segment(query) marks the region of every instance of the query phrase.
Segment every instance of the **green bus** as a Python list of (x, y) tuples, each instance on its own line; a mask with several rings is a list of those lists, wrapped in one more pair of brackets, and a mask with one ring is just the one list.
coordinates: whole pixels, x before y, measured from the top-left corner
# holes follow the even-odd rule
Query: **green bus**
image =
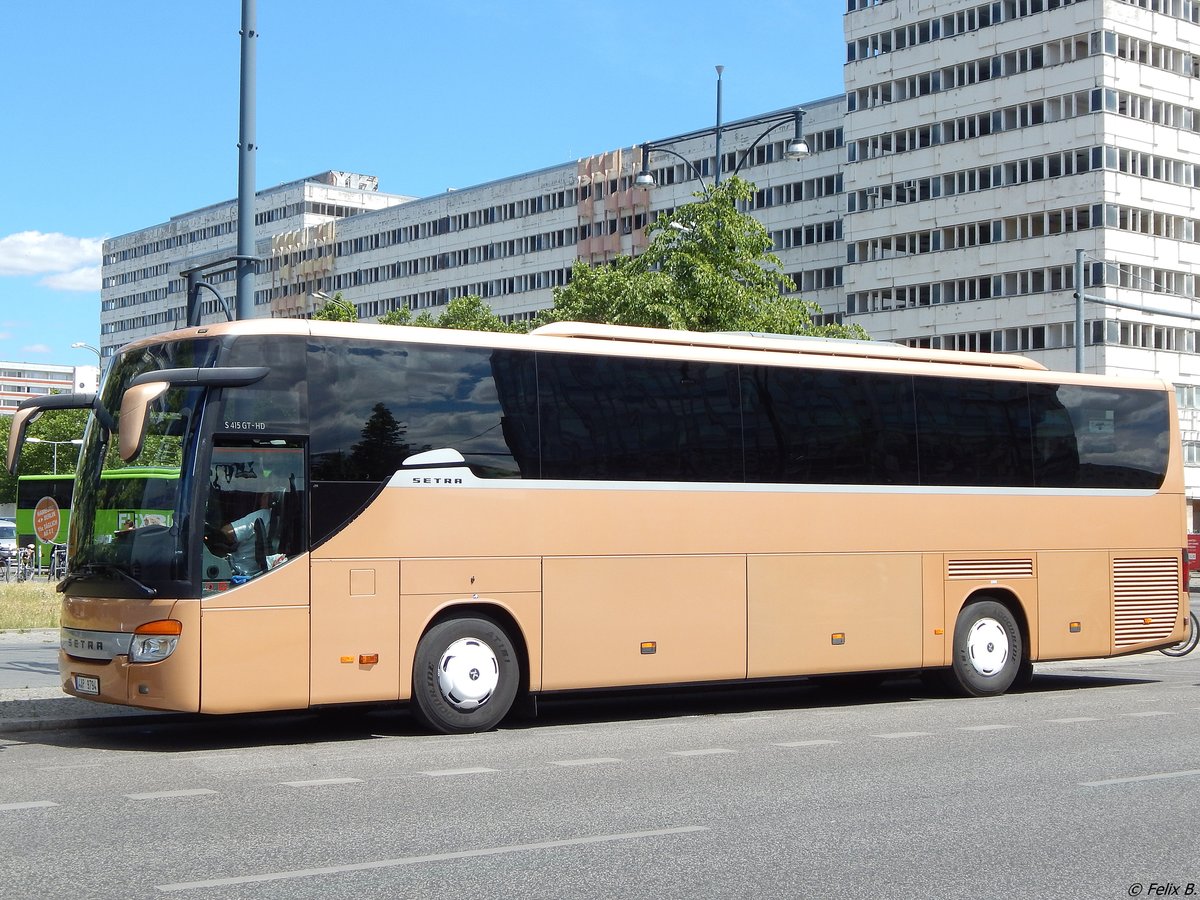
[[(128, 467), (104, 471), (101, 476), (101, 496), (97, 499), (96, 534), (112, 533), (146, 525), (172, 525), (174, 500), (180, 470), (170, 467)], [(18, 479), (15, 521), (18, 546), (35, 546), (36, 558), (39, 565), (48, 565), (54, 545), (66, 542), (69, 527), (75, 476), (70, 474), (22, 475)], [(39, 538), (35, 526), (35, 513), (39, 504), (48, 497), (57, 506), (59, 526), (55, 535), (50, 539)]]

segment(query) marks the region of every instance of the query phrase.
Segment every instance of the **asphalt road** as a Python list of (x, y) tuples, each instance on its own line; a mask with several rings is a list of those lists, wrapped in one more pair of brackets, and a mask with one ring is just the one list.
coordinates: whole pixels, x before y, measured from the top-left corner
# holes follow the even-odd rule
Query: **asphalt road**
[(267, 898), (323, 897), (720, 898), (732, 897), (1095, 898), (1200, 894), (1196, 805), (1200, 792), (1200, 654), (1174, 661), (1155, 653), (1098, 663), (1062, 663), (1039, 667), (1032, 691), (987, 700), (938, 698), (912, 679), (891, 682), (873, 693), (844, 695), (819, 686), (605, 696), (542, 704), (540, 717), (489, 734), (449, 738), (423, 735), (403, 711), (271, 715), (14, 735), (0, 739), (0, 896)]
[(10, 689), (44, 687), (55, 687), (59, 685), (58, 666), (58, 631), (46, 629), (31, 632), (17, 633), (0, 632), (0, 691)]

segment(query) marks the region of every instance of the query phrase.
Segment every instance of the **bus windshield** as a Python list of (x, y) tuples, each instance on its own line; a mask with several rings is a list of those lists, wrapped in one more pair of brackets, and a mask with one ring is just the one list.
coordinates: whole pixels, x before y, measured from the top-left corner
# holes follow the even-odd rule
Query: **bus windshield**
[(84, 438), (73, 501), (69, 535), (70, 564), (67, 575), (72, 594), (119, 595), (135, 587), (134, 593), (149, 597), (162, 592), (180, 596), (191, 592), (188, 564), (188, 516), (186, 482), (205, 393), (203, 387), (171, 388), (151, 403), (142, 452), (132, 467), (117, 453), (121, 399), (132, 378), (161, 369), (212, 365), (216, 347), (213, 342), (191, 340), (130, 349), (115, 359), (101, 392), (100, 403), (115, 427), (111, 432), (98, 416), (91, 419)]

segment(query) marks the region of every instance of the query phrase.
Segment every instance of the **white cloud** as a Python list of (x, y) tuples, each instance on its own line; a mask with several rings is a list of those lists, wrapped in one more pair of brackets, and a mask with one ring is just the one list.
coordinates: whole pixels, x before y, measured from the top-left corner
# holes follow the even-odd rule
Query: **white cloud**
[[(0, 238), (0, 276), (24, 276), (44, 274), (60, 276), (66, 273), (74, 273), (85, 268), (96, 268), (97, 274), (102, 250), (102, 239), (73, 237), (59, 233), (48, 234), (34, 231), (24, 231)], [(73, 287), (64, 288), (69, 290), (96, 289), (97, 284), (87, 288)]]
[(52, 348), (44, 344), (35, 344), (22, 347), (22, 352), (32, 354), (39, 354), (44, 355), (52, 352)]
[(101, 286), (101, 271), (100, 266), (90, 266), (48, 276), (39, 282), (42, 286), (53, 289), (67, 291), (99, 291)]

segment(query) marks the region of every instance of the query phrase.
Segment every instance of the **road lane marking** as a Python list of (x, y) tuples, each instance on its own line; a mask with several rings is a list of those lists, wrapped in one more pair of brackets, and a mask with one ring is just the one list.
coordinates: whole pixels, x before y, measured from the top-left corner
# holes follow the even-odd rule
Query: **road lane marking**
[(433, 770), (422, 772), (421, 774), (432, 777), (449, 777), (465, 775), (494, 773), (499, 770), (483, 767), (474, 767), (472, 768), (467, 768), (440, 770)]
[(0, 811), (17, 810), (53, 807), (58, 806), (57, 802), (49, 801), (30, 801), (28, 802), (19, 802), (0, 804)]
[(1010, 729), (1016, 726), (1004, 724), (991, 724), (989, 725), (963, 726), (958, 728), (957, 730), (978, 732)]
[(842, 741), (826, 739), (811, 739), (798, 741), (774, 743), (773, 746), (784, 747), (808, 747), (840, 744)]
[(1151, 711), (1146, 711), (1121, 714), (1125, 717), (1145, 717), (1168, 716), (1174, 715), (1174, 712), (1165, 710), (1153, 710)]
[(1162, 773), (1124, 778), (1120, 778), (1078, 783), (1082, 786), (1094, 787), (1162, 780), (1200, 776), (1200, 769)]
[(218, 792), (210, 789), (181, 789), (166, 791), (141, 793), (125, 794), (127, 798), (135, 800), (150, 800), (188, 797), (215, 794)]
[(671, 751), (669, 755), (689, 757), (690, 756), (721, 755), (724, 754), (732, 754), (738, 752), (734, 750), (725, 748), (706, 748), (704, 749), (698, 749), (679, 751)]
[(346, 777), (340, 778), (332, 778), (282, 782), (281, 785), (292, 787), (309, 787), (331, 785), (362, 783), (361, 779)]
[(909, 732), (904, 732), (873, 734), (869, 736), (884, 739), (901, 739), (925, 736), (933, 736), (933, 733), (920, 731), (913, 731)]
[(600, 757), (602, 758), (592, 758), (552, 761), (552, 765), (563, 767), (567, 767), (596, 765), (622, 762), (622, 759), (614, 758)]
[(1069, 724), (1101, 721), (1100, 719), (1092, 717), (1072, 717), (1068, 718), (1050, 719), (1045, 721), (1052, 723), (1065, 724)]
[(589, 836), (578, 838), (407, 857), (352, 864), (329, 866), (254, 875), (165, 884), (156, 886), (160, 892), (173, 892), (257, 883), (407, 866), (425, 863), (450, 861), (564, 848), (703, 832), (709, 829), (699, 826), (676, 827), (643, 831)]

